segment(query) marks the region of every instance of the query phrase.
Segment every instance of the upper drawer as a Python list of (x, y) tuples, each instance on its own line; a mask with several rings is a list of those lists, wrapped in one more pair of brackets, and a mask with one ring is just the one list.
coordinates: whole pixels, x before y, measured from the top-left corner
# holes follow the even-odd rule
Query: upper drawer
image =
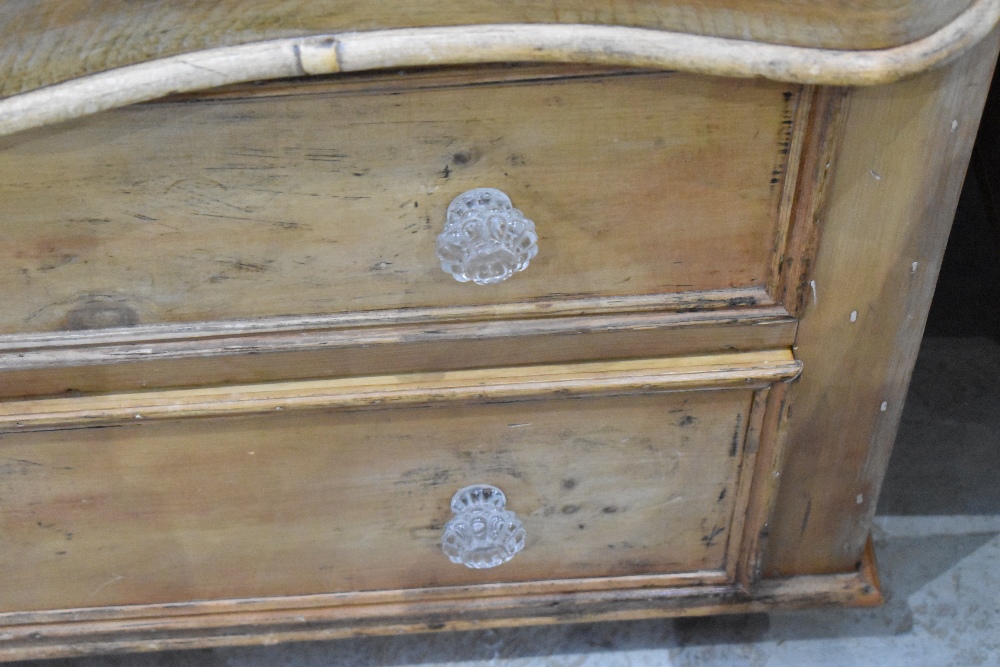
[[(790, 84), (637, 72), (582, 75), (580, 68), (381, 76), (266, 86), (130, 107), (4, 138), (0, 143), (0, 196), (5, 234), (0, 250), (4, 301), (0, 332), (13, 333), (409, 308), (495, 307), (515, 303), (514, 311), (539, 312), (570, 299), (584, 313), (621, 297), (655, 302), (679, 293), (746, 288), (763, 293), (783, 237), (779, 214), (801, 88)], [(497, 286), (462, 285), (441, 270), (434, 248), (452, 198), (475, 187), (501, 188), (537, 227), (539, 252), (526, 271)]]

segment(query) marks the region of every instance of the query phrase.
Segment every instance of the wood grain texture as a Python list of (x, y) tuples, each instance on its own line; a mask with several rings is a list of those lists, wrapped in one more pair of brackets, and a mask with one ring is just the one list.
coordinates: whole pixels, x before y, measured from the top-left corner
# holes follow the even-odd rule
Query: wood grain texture
[(953, 66), (900, 84), (850, 93), (842, 143), (829, 188), (816, 257), (794, 350), (804, 367), (788, 421), (789, 459), (783, 474), (764, 572), (770, 576), (849, 571), (860, 561), (906, 392), (997, 51), (997, 33)]
[[(0, 197), (4, 202), (5, 237), (0, 247), (0, 290), (7, 295), (0, 330), (10, 333), (409, 308), (450, 307), (626, 297), (763, 286), (768, 281), (792, 124), (799, 87), (659, 73), (452, 87), (444, 76), (438, 87), (389, 92), (374, 77), (368, 90), (310, 86), (309, 94), (145, 105), (97, 115), (70, 125), (24, 133), (0, 141)], [(458, 284), (440, 269), (433, 246), (451, 199), (465, 190), (486, 185), (505, 190), (537, 225), (540, 251), (528, 270), (497, 286)]]
[(772, 307), (738, 312), (727, 310), (692, 313), (639, 314), (504, 320), (499, 322), (439, 323), (362, 328), (346, 328), (211, 336), (209, 331), (192, 331), (189, 338), (145, 339), (141, 336), (115, 344), (103, 344), (78, 336), (51, 339), (48, 345), (10, 349), (0, 355), (0, 397), (15, 398), (135, 391), (159, 388), (211, 386), (402, 373), (492, 368), (524, 364), (559, 363), (706, 354), (718, 351), (743, 352), (789, 348), (794, 340), (796, 322), (779, 308)]
[(977, 0), (964, 12), (929, 36), (899, 47), (869, 51), (805, 48), (614, 25), (502, 24), (429, 27), (319, 35), (208, 49), (143, 62), (36, 89), (0, 101), (0, 132), (2, 136), (172, 94), (258, 80), (433, 65), (488, 64), (511, 62), (558, 62), (654, 68), (729, 77), (762, 78), (803, 84), (832, 85), (871, 85), (896, 81), (950, 62), (985, 36), (1000, 21), (1000, 0)]
[(545, 594), (541, 590), (518, 596), (479, 596), (487, 586), (459, 587), (419, 604), (342, 605), (337, 595), (329, 595), (84, 610), (52, 615), (39, 614), (33, 624), (5, 625), (0, 660), (11, 660), (201, 647), (251, 645), (269, 642), (344, 638), (410, 632), (477, 629), (521, 625), (628, 620), (669, 616), (696, 616), (724, 613), (748, 613), (832, 605), (872, 606), (883, 602), (874, 573), (874, 556), (869, 543), (861, 570), (850, 574), (803, 576), (762, 582), (749, 592), (737, 586), (703, 586)]
[[(368, 412), (282, 412), (246, 417), (132, 423), (114, 428), (77, 428), (0, 436), (3, 551), (0, 560), (7, 575), (0, 602), (3, 612), (211, 599), (658, 574), (693, 574), (701, 581), (724, 581), (731, 524), (740, 494), (738, 477), (753, 391), (740, 389), (570, 400), (566, 398), (481, 406), (448, 406)], [(440, 551), (441, 529), (451, 515), (448, 504), (455, 490), (472, 483), (492, 483), (505, 491), (509, 508), (523, 519), (528, 536), (524, 551), (501, 567), (481, 572), (450, 563)]]
[(676, 391), (698, 387), (733, 387), (762, 388), (774, 382), (796, 377), (802, 366), (785, 350), (672, 358), (489, 369), (236, 386), (99, 395), (84, 397), (0, 402), (0, 433), (86, 426), (112, 426), (143, 421), (272, 413), (276, 411), (385, 409), (402, 406), (421, 406), (442, 403), (490, 403), (535, 400), (547, 397), (577, 397), (630, 394), (639, 391)]
[(970, 0), (943, 3), (930, 0), (826, 0), (822, 2), (769, 0), (655, 1), (593, 3), (588, 0), (561, 0), (555, 3), (521, 0), (499, 3), (478, 0), (457, 6), (446, 1), (412, 3), (406, 0), (346, 3), (293, 0), (218, 0), (208, 3), (191, 0), (145, 0), (124, 5), (116, 1), (62, 2), (55, 0), (32, 0), (5, 4), (0, 10), (0, 25), (5, 26), (0, 54), (0, 95), (4, 96), (109, 69), (195, 50), (304, 35), (399, 28), (509, 23), (619, 25), (701, 35), (833, 49), (880, 49), (905, 44), (929, 35), (969, 8)]

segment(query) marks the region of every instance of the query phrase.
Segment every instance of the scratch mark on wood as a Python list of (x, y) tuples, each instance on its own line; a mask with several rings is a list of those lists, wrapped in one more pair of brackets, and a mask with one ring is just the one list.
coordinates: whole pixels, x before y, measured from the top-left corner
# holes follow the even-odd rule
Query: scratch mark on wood
[(113, 584), (125, 578), (123, 575), (113, 575), (111, 578), (99, 585), (90, 593), (88, 597), (92, 597), (96, 596), (99, 592), (108, 586)]
[(706, 548), (712, 547), (714, 544), (717, 537), (724, 532), (725, 529), (721, 527), (715, 526), (708, 534), (703, 536), (701, 540), (704, 544)]
[(11, 461), (27, 465), (35, 466), (40, 467), (51, 468), (57, 470), (73, 470), (73, 467), (65, 466), (54, 466), (29, 460), (11, 458), (7, 458), (3, 460)]
[(734, 457), (738, 454), (740, 440), (742, 419), (742, 414), (737, 414), (736, 423), (730, 446), (729, 457)]

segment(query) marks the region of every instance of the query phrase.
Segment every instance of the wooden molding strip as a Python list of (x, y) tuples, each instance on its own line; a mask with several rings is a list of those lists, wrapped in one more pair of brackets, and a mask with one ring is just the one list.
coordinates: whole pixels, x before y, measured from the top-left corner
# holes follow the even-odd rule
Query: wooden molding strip
[(46, 612), (38, 612), (36, 623), (0, 625), (0, 661), (48, 658), (104, 653), (254, 644), (444, 630), (461, 630), (528, 625), (769, 611), (831, 605), (874, 606), (883, 602), (875, 569), (874, 556), (870, 545), (864, 552), (862, 568), (857, 572), (764, 580), (749, 590), (734, 585), (706, 585), (683, 587), (588, 590), (569, 592), (535, 590), (503, 595), (506, 585), (497, 585), (492, 595), (476, 595), (482, 587), (466, 587), (466, 596), (438, 595), (428, 589), (390, 592), (375, 604), (364, 604), (359, 593), (352, 605), (343, 596), (327, 595), (139, 606), (134, 616), (128, 608), (77, 610), (81, 620), (67, 622), (64, 612), (57, 612), (45, 623)]
[(196, 626), (212, 625), (223, 628), (226, 620), (203, 620), (209, 618), (219, 619), (233, 613), (271, 613), (284, 611), (398, 605), (418, 600), (422, 602), (437, 602), (554, 595), (573, 593), (607, 593), (611, 590), (628, 596), (631, 592), (653, 589), (678, 589), (704, 587), (731, 587), (733, 582), (724, 570), (701, 570), (681, 573), (594, 577), (443, 586), (428, 588), (377, 590), (195, 601), (120, 605), (29, 611), (0, 612), (0, 629), (31, 625), (61, 625), (85, 622), (115, 622), (198, 617), (203, 619)]
[(658, 391), (729, 387), (758, 388), (799, 375), (801, 366), (788, 349), (782, 350), (657, 359), (411, 374), (162, 391), (136, 392), (74, 398), (38, 399), (0, 403), (0, 433), (104, 426), (152, 420), (261, 414), (293, 409), (346, 409), (384, 408), (452, 402), (500, 402)]
[(0, 334), (0, 353), (74, 347), (230, 338), (276, 334), (301, 334), (324, 331), (353, 330), (352, 336), (362, 329), (378, 330), (396, 326), (416, 325), (428, 327), (451, 325), (473, 326), (490, 322), (503, 323), (518, 319), (521, 327), (531, 321), (544, 322), (556, 319), (571, 321), (575, 318), (590, 319), (613, 315), (618, 317), (645, 314), (695, 323), (733, 318), (763, 320), (789, 316), (782, 306), (776, 304), (762, 287), (743, 288), (632, 296), (614, 296), (516, 302), (485, 306), (421, 307), (327, 314), (195, 322), (173, 322), (110, 328), (23, 333)]
[(238, 46), (216, 48), (149, 61), (64, 82), (0, 100), (0, 136), (169, 95), (249, 81), (401, 67), (516, 62), (552, 62), (644, 67), (732, 77), (759, 77), (795, 83), (826, 85), (869, 85), (893, 82), (948, 62), (989, 34), (1000, 19), (1000, 0), (978, 0), (949, 24), (921, 40), (890, 49), (859, 51), (820, 49), (619, 26), (532, 24), (508, 24), (376, 30), (273, 40)]

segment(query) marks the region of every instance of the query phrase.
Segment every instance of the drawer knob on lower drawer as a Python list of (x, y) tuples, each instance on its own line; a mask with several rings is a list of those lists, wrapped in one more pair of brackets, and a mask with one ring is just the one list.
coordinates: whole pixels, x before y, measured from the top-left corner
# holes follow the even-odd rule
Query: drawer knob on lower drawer
[(524, 547), (525, 531), (516, 514), (505, 509), (506, 501), (505, 495), (499, 488), (488, 485), (472, 485), (459, 490), (452, 498), (451, 508), (455, 516), (445, 525), (442, 541), (442, 549), (452, 562), (463, 564), (470, 568), (479, 569), (495, 567), (509, 560)]
[(538, 252), (535, 224), (525, 217), (521, 211), (513, 207), (510, 198), (502, 191), (490, 188), (477, 188), (463, 193), (454, 199), (449, 206), (444, 230), (437, 238), (437, 255), (443, 270), (460, 282), (472, 281), (479, 285), (495, 284), (506, 280), (514, 274), (527, 268), (530, 261)]

